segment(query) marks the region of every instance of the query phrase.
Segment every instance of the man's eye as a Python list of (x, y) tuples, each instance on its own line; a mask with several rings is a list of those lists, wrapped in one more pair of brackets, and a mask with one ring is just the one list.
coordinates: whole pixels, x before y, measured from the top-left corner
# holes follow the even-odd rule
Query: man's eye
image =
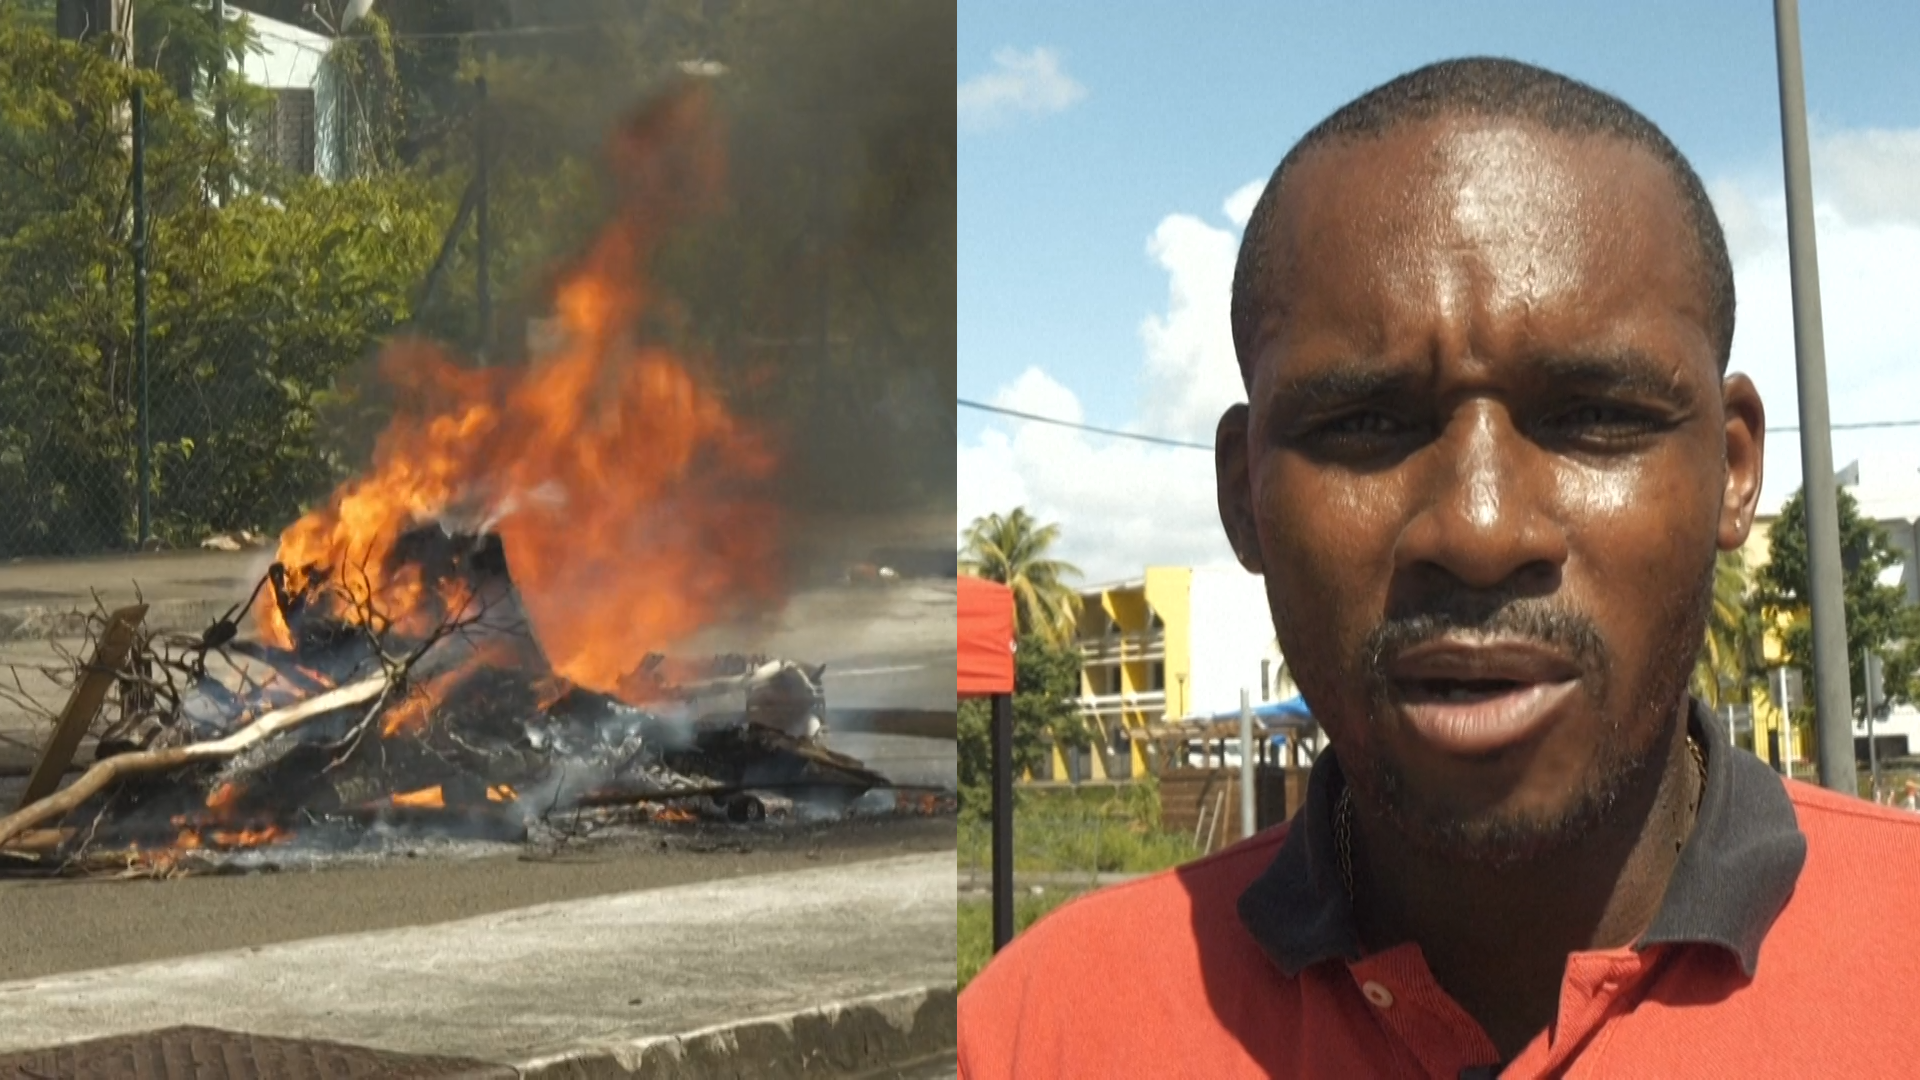
[(1597, 403), (1578, 406), (1557, 415), (1547, 425), (1549, 430), (1561, 435), (1574, 438), (1629, 439), (1650, 433), (1662, 426), (1658, 419), (1642, 410), (1626, 406)]
[(1391, 417), (1378, 412), (1364, 412), (1347, 415), (1331, 421), (1322, 428), (1326, 433), (1339, 436), (1376, 436), (1401, 434), (1407, 430), (1405, 425)]

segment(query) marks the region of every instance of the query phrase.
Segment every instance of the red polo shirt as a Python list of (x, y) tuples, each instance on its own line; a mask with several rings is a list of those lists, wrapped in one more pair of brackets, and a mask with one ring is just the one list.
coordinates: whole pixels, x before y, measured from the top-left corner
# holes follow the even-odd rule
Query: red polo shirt
[(1484, 1030), (1435, 982), (1415, 944), (1362, 955), (1336, 872), (1329, 825), (1338, 764), (1324, 754), (1296, 820), (1194, 864), (1075, 900), (1017, 937), (959, 998), (959, 1074), (966, 1078), (1549, 1077), (1795, 1077), (1880, 1075), (1920, 1046), (1920, 817), (1782, 780), (1756, 758), (1727, 746), (1710, 715), (1696, 708), (1709, 776), (1698, 819), (1650, 930), (1631, 947), (1569, 955), (1556, 1022), (1504, 1067)]

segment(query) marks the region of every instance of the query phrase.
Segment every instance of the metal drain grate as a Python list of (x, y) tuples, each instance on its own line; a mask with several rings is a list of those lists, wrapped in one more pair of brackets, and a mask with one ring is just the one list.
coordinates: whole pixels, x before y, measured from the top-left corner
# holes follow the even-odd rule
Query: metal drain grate
[(60, 1046), (0, 1055), (0, 1080), (359, 1080), (510, 1080), (516, 1073), (510, 1068), (467, 1059), (426, 1057), (386, 1052), (337, 1043), (270, 1037), (198, 1027), (184, 1026)]

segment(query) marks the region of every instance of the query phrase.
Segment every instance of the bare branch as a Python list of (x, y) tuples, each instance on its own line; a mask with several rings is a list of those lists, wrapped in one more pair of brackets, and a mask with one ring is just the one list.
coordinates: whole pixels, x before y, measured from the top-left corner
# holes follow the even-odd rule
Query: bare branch
[(0, 845), (27, 829), (70, 812), (114, 782), (126, 776), (166, 771), (197, 763), (226, 760), (277, 735), (343, 708), (359, 705), (386, 692), (390, 682), (385, 676), (371, 676), (287, 708), (265, 714), (237, 733), (221, 739), (160, 750), (119, 755), (94, 764), (71, 785), (0, 820)]

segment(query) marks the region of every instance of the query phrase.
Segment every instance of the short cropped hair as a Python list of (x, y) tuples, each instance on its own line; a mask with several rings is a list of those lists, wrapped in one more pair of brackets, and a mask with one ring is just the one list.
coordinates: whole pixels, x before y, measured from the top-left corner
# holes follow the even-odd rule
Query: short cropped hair
[(1732, 268), (1722, 228), (1703, 183), (1684, 156), (1654, 123), (1619, 99), (1576, 80), (1521, 62), (1495, 58), (1466, 58), (1435, 63), (1395, 78), (1340, 108), (1299, 140), (1276, 168), (1249, 218), (1239, 252), (1232, 286), (1231, 317), (1233, 340), (1243, 378), (1250, 381), (1255, 339), (1274, 284), (1271, 261), (1278, 196), (1291, 169), (1317, 149), (1381, 137), (1403, 126), (1444, 116), (1478, 117), (1527, 121), (1561, 134), (1609, 136), (1650, 152), (1665, 168), (1680, 194), (1707, 302), (1710, 338), (1722, 374), (1728, 365), (1735, 318), (1735, 292)]

